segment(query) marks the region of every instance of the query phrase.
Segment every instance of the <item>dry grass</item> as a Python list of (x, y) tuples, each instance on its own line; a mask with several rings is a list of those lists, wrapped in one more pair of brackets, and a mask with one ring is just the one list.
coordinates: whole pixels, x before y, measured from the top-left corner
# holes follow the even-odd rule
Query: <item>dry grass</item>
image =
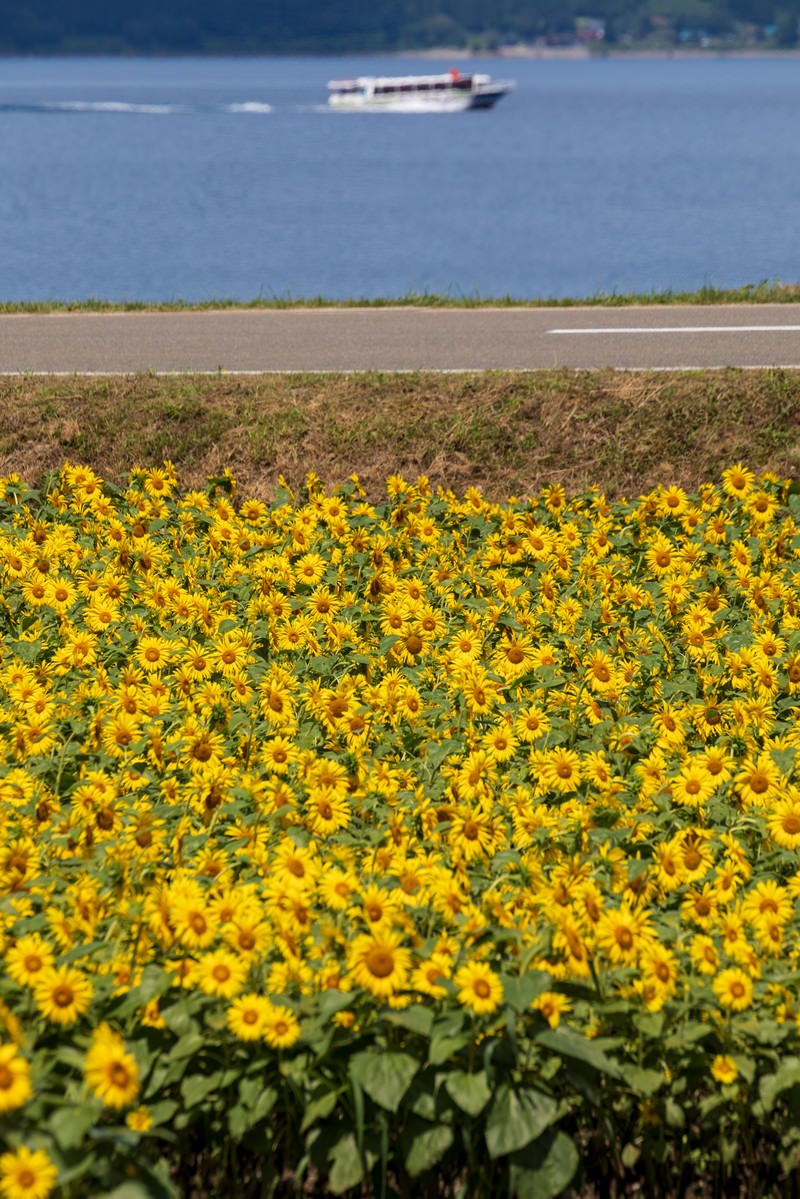
[(85, 462), (110, 481), (124, 478), (133, 465), (155, 465), (171, 458), (185, 487), (195, 487), (229, 466), (240, 484), (240, 493), (270, 499), (281, 474), (296, 488), (311, 470), (332, 486), (357, 473), (370, 496), (380, 499), (388, 474), (427, 475), (433, 484), (461, 493), (471, 485), (498, 499), (537, 490), (546, 482), (560, 481), (572, 495), (596, 484), (611, 498), (639, 493), (660, 483), (677, 483), (690, 490), (704, 480), (717, 480), (724, 466), (741, 459), (753, 468), (790, 476), (800, 475), (800, 370), (728, 370), (717, 372), (521, 372), (244, 376), (0, 377), (0, 474), (15, 472), (34, 484), (68, 460)]

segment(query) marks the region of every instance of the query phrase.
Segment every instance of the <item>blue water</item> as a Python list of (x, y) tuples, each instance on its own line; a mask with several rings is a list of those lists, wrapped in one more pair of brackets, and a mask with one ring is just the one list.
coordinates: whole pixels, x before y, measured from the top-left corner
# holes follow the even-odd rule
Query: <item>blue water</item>
[[(391, 297), (416, 292), (544, 298), (800, 280), (800, 59), (474, 60), (469, 63), (406, 59), (0, 59), (0, 300), (87, 299), (167, 301), (268, 297)], [(449, 114), (336, 113), (326, 110), (327, 80), (337, 75), (442, 71), (453, 65), (516, 79), (516, 90), (490, 111)]]

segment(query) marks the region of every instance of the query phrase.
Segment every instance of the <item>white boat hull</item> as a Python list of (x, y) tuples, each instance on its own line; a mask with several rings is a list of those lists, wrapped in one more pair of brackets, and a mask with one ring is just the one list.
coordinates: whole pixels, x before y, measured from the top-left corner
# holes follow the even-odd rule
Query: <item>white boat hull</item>
[(462, 76), (456, 71), (444, 76), (433, 76), (382, 78), (363, 77), (351, 80), (334, 80), (329, 83), (329, 106), (342, 111), (376, 111), (409, 113), (432, 112), (454, 112), (490, 108), (514, 87), (513, 82), (494, 82), (487, 76)]

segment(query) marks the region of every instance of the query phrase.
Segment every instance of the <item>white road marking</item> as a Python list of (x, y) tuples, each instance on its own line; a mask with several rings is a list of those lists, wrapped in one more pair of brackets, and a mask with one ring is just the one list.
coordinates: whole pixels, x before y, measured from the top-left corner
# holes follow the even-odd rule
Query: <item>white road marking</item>
[(551, 334), (594, 334), (599, 335), (622, 334), (658, 334), (662, 333), (679, 334), (714, 333), (773, 332), (800, 332), (800, 325), (726, 325), (724, 326), (681, 326), (619, 327), (555, 328), (546, 331)]

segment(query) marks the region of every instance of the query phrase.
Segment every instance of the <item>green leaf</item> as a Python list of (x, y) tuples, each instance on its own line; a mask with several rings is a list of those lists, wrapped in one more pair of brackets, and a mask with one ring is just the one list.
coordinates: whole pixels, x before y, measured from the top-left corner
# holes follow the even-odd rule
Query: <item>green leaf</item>
[(438, 1163), (453, 1143), (454, 1137), (452, 1127), (440, 1124), (422, 1128), (409, 1139), (405, 1156), (405, 1168), (410, 1176), (414, 1177), (430, 1169)]
[(425, 746), (425, 762), (438, 768), (450, 753), (460, 753), (463, 749), (463, 740), (452, 738), (444, 738), (440, 740), (427, 742)]
[(228, 1109), (227, 1114), (227, 1121), (229, 1132), (234, 1141), (239, 1141), (249, 1129), (252, 1125), (252, 1113), (241, 1104), (238, 1104)]
[(205, 1101), (207, 1097), (219, 1087), (221, 1079), (219, 1072), (211, 1075), (194, 1074), (184, 1077), (181, 1084), (181, 1095), (183, 1099), (185, 1108), (192, 1108)]
[(685, 1127), (686, 1119), (684, 1111), (674, 1098), (668, 1096), (665, 1103), (665, 1121), (668, 1127), (677, 1129), (681, 1129)]
[(76, 1147), (81, 1143), (89, 1130), (100, 1116), (100, 1107), (94, 1103), (82, 1106), (72, 1106), (59, 1109), (49, 1120), (48, 1129), (61, 1149), (66, 1150)]
[(654, 1095), (666, 1081), (663, 1071), (638, 1067), (634, 1065), (626, 1065), (623, 1069), (623, 1079), (637, 1095), (647, 1097)]
[(568, 1187), (576, 1173), (579, 1163), (578, 1151), (570, 1136), (560, 1131), (552, 1130), (546, 1133), (513, 1161), (511, 1169), (512, 1190), (517, 1199), (553, 1199)]
[(543, 1092), (531, 1088), (516, 1090), (504, 1083), (497, 1092), (487, 1119), (485, 1137), (490, 1156), (494, 1158), (523, 1149), (540, 1135), (557, 1118), (558, 1106), (554, 1099)]
[(329, 1020), (331, 1019), (333, 1015), (349, 1006), (352, 1002), (353, 998), (351, 994), (333, 989), (324, 992), (320, 997), (318, 1003), (318, 1010), (320, 1017)]
[(759, 1097), (766, 1112), (771, 1110), (778, 1095), (791, 1087), (800, 1083), (800, 1058), (791, 1055), (782, 1061), (776, 1073), (762, 1077), (759, 1084)]
[(390, 1111), (395, 1112), (419, 1068), (419, 1062), (409, 1054), (398, 1052), (388, 1052), (364, 1051), (354, 1055), (350, 1062), (349, 1071), (351, 1077), (373, 1101)]
[(641, 1147), (630, 1142), (622, 1149), (621, 1160), (623, 1165), (630, 1170), (634, 1168), (640, 1157), (642, 1152)]
[(278, 1091), (274, 1088), (269, 1087), (262, 1089), (254, 1105), (252, 1106), (251, 1111), (254, 1124), (263, 1119), (271, 1112), (278, 1098)]
[(95, 1195), (91, 1199), (153, 1199), (152, 1191), (146, 1182), (135, 1180), (129, 1180), (109, 1191), (104, 1191)]
[(664, 1014), (662, 1010), (658, 1012), (646, 1012), (636, 1014), (633, 1018), (633, 1022), (636, 1028), (644, 1035), (651, 1038), (657, 1039), (661, 1037), (664, 1025)]
[(591, 1040), (567, 1028), (546, 1029), (536, 1034), (536, 1043), (552, 1050), (564, 1057), (568, 1057), (586, 1064), (613, 1078), (620, 1078), (620, 1070), (617, 1064), (604, 1053), (602, 1049)]
[(166, 1099), (147, 1107), (153, 1126), (157, 1126), (170, 1120), (179, 1107), (178, 1103), (172, 1100)]
[(709, 1024), (698, 1021), (689, 1021), (667, 1036), (662, 1043), (666, 1049), (679, 1049), (691, 1045), (704, 1039), (712, 1033), (713, 1029)]
[(335, 1194), (341, 1194), (358, 1185), (361, 1181), (364, 1173), (362, 1159), (353, 1133), (347, 1133), (339, 1139), (331, 1151), (329, 1157), (331, 1168), (328, 1178), (328, 1188)]
[(337, 1100), (337, 1091), (330, 1090), (306, 1104), (300, 1129), (302, 1135), (317, 1121), (326, 1119), (335, 1108)]
[[(181, 1199), (180, 1193), (169, 1177), (168, 1168), (163, 1159), (153, 1166), (140, 1158), (135, 1163), (136, 1178), (131, 1180), (136, 1186), (143, 1188), (147, 1199)], [(117, 1190), (111, 1193), (118, 1199), (134, 1199), (133, 1195), (121, 1195), (122, 1187), (128, 1184), (122, 1184)], [(101, 1199), (109, 1199), (105, 1193)]]
[(471, 1037), (467, 1032), (458, 1035), (434, 1037), (431, 1042), (428, 1055), (429, 1064), (436, 1066), (448, 1061), (471, 1041)]
[(425, 1037), (429, 1037), (433, 1025), (434, 1015), (431, 1009), (420, 1004), (416, 1004), (406, 1009), (392, 1012), (386, 1015), (387, 1022), (395, 1026), (404, 1028), (412, 1032)]
[(170, 989), (172, 984), (169, 976), (161, 967), (150, 964), (144, 968), (139, 984), (129, 990), (119, 1008), (117, 1013), (121, 1018), (143, 1007), (153, 999), (160, 996)]
[(431, 1085), (436, 1086), (435, 1081), (429, 1078), (425, 1080), (422, 1076), (417, 1076), (408, 1092), (404, 1098), (404, 1108), (427, 1121), (429, 1124), (435, 1122), (437, 1118), (437, 1098), (435, 1092), (431, 1089)]
[(461, 1110), (473, 1117), (477, 1117), (489, 1101), (492, 1093), (484, 1074), (473, 1074), (462, 1071), (454, 1071), (445, 1078), (445, 1088), (452, 1099)]
[(519, 976), (502, 974), (501, 978), (505, 1002), (517, 1012), (521, 1014), (529, 1008), (532, 1001), (552, 986), (552, 979), (548, 973), (537, 970), (530, 970)]

